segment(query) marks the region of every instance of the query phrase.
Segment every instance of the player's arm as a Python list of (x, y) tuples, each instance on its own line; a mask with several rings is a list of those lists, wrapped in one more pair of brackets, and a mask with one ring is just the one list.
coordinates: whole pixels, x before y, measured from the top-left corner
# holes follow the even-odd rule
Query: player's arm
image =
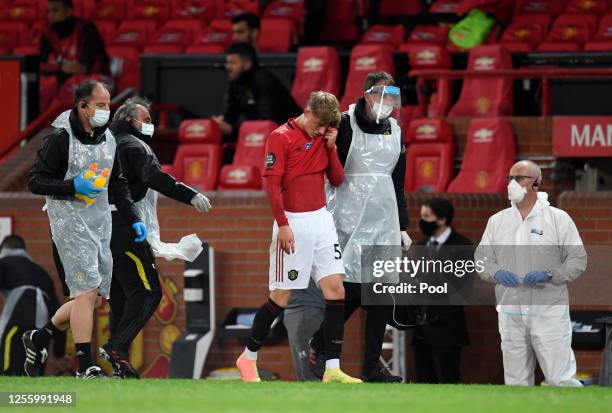
[(37, 153), (36, 159), (30, 174), (28, 185), (31, 192), (35, 194), (49, 196), (73, 196), (75, 193), (75, 187), (72, 179), (65, 180), (68, 164), (69, 137), (67, 132), (62, 129), (56, 129), (45, 139), (42, 146)]
[(285, 172), (286, 147), (282, 135), (273, 131), (268, 138), (266, 144), (266, 154), (263, 177), (264, 177), (264, 185), (273, 214), (279, 228), (278, 239), (281, 249), (288, 254), (294, 252), (294, 238), (284, 211), (284, 204), (282, 196), (282, 182)]
[(337, 150), (335, 145), (338, 132), (338, 130), (334, 128), (328, 128), (325, 135), (326, 143), (325, 149), (326, 149), (328, 157), (328, 165), (326, 170), (326, 174), (331, 184), (336, 187), (342, 184), (344, 177), (344, 169), (339, 159)]

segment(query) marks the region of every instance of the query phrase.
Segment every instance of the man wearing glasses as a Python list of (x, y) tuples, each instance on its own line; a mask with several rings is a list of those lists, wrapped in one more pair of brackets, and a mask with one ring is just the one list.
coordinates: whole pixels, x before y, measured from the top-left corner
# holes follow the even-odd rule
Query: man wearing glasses
[(519, 161), (511, 168), (509, 176), (508, 195), (511, 206), (493, 215), (489, 220), (476, 254), (476, 259), (484, 261), (484, 270), (480, 275), (483, 280), (497, 284), (495, 288), (499, 328), (503, 358), (505, 383), (509, 385), (534, 385), (534, 370), (537, 359), (544, 374), (546, 384), (557, 386), (582, 386), (576, 378), (576, 361), (571, 346), (572, 335), (567, 284), (581, 275), (586, 269), (587, 255), (574, 222), (566, 212), (549, 205), (547, 193), (539, 191), (543, 176), (538, 165), (531, 161)]

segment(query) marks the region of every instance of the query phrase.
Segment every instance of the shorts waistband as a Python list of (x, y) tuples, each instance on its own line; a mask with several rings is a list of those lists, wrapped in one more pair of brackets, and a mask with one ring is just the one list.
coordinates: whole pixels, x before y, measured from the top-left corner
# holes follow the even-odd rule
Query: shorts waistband
[(285, 211), (285, 214), (287, 218), (295, 219), (312, 217), (313, 216), (319, 215), (326, 212), (327, 211), (326, 207), (321, 207), (323, 208), (314, 211), (298, 212), (291, 212)]

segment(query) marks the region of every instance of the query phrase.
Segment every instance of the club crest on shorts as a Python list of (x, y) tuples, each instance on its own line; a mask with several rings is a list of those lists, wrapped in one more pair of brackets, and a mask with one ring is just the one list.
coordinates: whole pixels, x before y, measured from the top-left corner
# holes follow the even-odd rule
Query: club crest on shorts
[(298, 271), (296, 270), (290, 270), (288, 273), (288, 277), (290, 281), (295, 281), (298, 277)]

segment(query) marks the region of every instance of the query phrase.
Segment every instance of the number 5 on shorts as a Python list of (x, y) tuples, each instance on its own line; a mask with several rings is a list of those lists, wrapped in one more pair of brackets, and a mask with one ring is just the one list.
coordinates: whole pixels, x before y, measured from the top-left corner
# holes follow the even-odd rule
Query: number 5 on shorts
[(340, 260), (342, 257), (342, 252), (339, 244), (334, 244), (334, 249), (335, 255), (334, 257), (336, 260)]

